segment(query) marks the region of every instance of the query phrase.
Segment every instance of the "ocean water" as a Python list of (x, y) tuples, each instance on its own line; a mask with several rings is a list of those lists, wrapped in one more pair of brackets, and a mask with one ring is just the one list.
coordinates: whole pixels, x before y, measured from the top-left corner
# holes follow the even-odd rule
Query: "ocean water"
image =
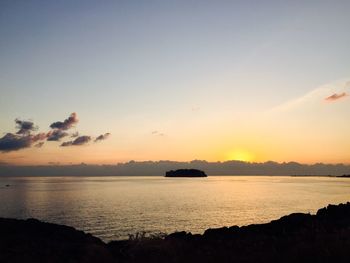
[(202, 233), (207, 228), (267, 222), (293, 212), (306, 212), (315, 213), (318, 209), (327, 205), (350, 201), (350, 178), (314, 177), (250, 176), (211, 176), (207, 178), (187, 178), (139, 177), (129, 177), (0, 177), (0, 217), (21, 218), (36, 218), (44, 221), (68, 225), (90, 233), (106, 241), (128, 238), (128, 235), (143, 231), (149, 234), (156, 233), (168, 233), (185, 230), (194, 233)]

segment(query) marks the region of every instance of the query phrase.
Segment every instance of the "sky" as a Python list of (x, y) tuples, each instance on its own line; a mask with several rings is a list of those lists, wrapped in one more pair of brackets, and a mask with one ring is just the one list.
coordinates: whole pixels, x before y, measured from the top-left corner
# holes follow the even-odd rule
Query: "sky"
[[(238, 160), (260, 162), (271, 160), (278, 161), (296, 161), (304, 163), (350, 163), (350, 98), (349, 1), (100, 1), (4, 1), (0, 5), (0, 162), (15, 164), (85, 163), (108, 164), (133, 160), (170, 160), (187, 161), (196, 159), (212, 161)], [(34, 125), (19, 133), (26, 121)], [(10, 148), (18, 141), (26, 143), (21, 147)], [(51, 136), (65, 133), (61, 138)]]

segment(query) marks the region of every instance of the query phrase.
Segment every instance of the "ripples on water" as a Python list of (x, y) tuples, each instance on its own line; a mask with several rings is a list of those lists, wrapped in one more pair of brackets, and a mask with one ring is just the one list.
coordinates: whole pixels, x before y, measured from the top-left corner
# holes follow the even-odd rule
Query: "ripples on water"
[[(50, 222), (69, 225), (97, 236), (106, 241), (127, 238), (129, 234), (141, 231), (149, 233), (164, 232), (168, 233), (185, 230), (194, 233), (201, 233), (207, 228), (267, 222), (293, 212), (314, 212), (330, 203), (336, 203), (350, 201), (350, 178), (312, 177), (242, 176), (212, 176), (207, 178), (175, 178), (153, 177), (6, 177), (0, 178), (0, 217), (23, 218), (31, 217)], [(10, 187), (4, 186), (10, 183)]]

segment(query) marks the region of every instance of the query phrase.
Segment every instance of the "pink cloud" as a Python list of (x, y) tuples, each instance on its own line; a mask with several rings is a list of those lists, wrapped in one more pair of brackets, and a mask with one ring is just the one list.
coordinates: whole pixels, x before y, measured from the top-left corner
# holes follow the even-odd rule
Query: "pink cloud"
[(330, 101), (332, 102), (338, 100), (347, 96), (349, 95), (345, 92), (341, 92), (343, 93), (334, 93), (334, 94), (330, 96), (325, 98), (326, 101)]

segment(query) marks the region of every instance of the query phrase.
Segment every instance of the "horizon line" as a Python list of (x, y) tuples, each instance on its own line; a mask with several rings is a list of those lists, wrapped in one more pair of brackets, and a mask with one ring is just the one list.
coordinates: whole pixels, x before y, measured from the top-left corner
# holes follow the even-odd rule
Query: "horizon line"
[(58, 166), (80, 166), (84, 165), (89, 166), (115, 166), (128, 164), (133, 163), (159, 163), (163, 162), (182, 163), (187, 163), (187, 164), (195, 162), (210, 163), (225, 163), (232, 162), (250, 164), (261, 164), (272, 163), (281, 165), (286, 164), (292, 164), (307, 165), (311, 166), (316, 165), (346, 165), (344, 166), (350, 165), (350, 161), (348, 162), (339, 162), (335, 163), (329, 162), (322, 162), (304, 163), (296, 161), (284, 161), (280, 162), (271, 160), (263, 161), (257, 162), (259, 161), (244, 161), (240, 160), (210, 161), (205, 160), (195, 159), (188, 161), (165, 160), (159, 159), (161, 160), (131, 160), (123, 162), (111, 163), (87, 163), (83, 162), (77, 163), (68, 163), (54, 162), (50, 162), (43, 164), (18, 164), (3, 162), (0, 161), (0, 166), (28, 167), (32, 167), (45, 166), (49, 167)]

